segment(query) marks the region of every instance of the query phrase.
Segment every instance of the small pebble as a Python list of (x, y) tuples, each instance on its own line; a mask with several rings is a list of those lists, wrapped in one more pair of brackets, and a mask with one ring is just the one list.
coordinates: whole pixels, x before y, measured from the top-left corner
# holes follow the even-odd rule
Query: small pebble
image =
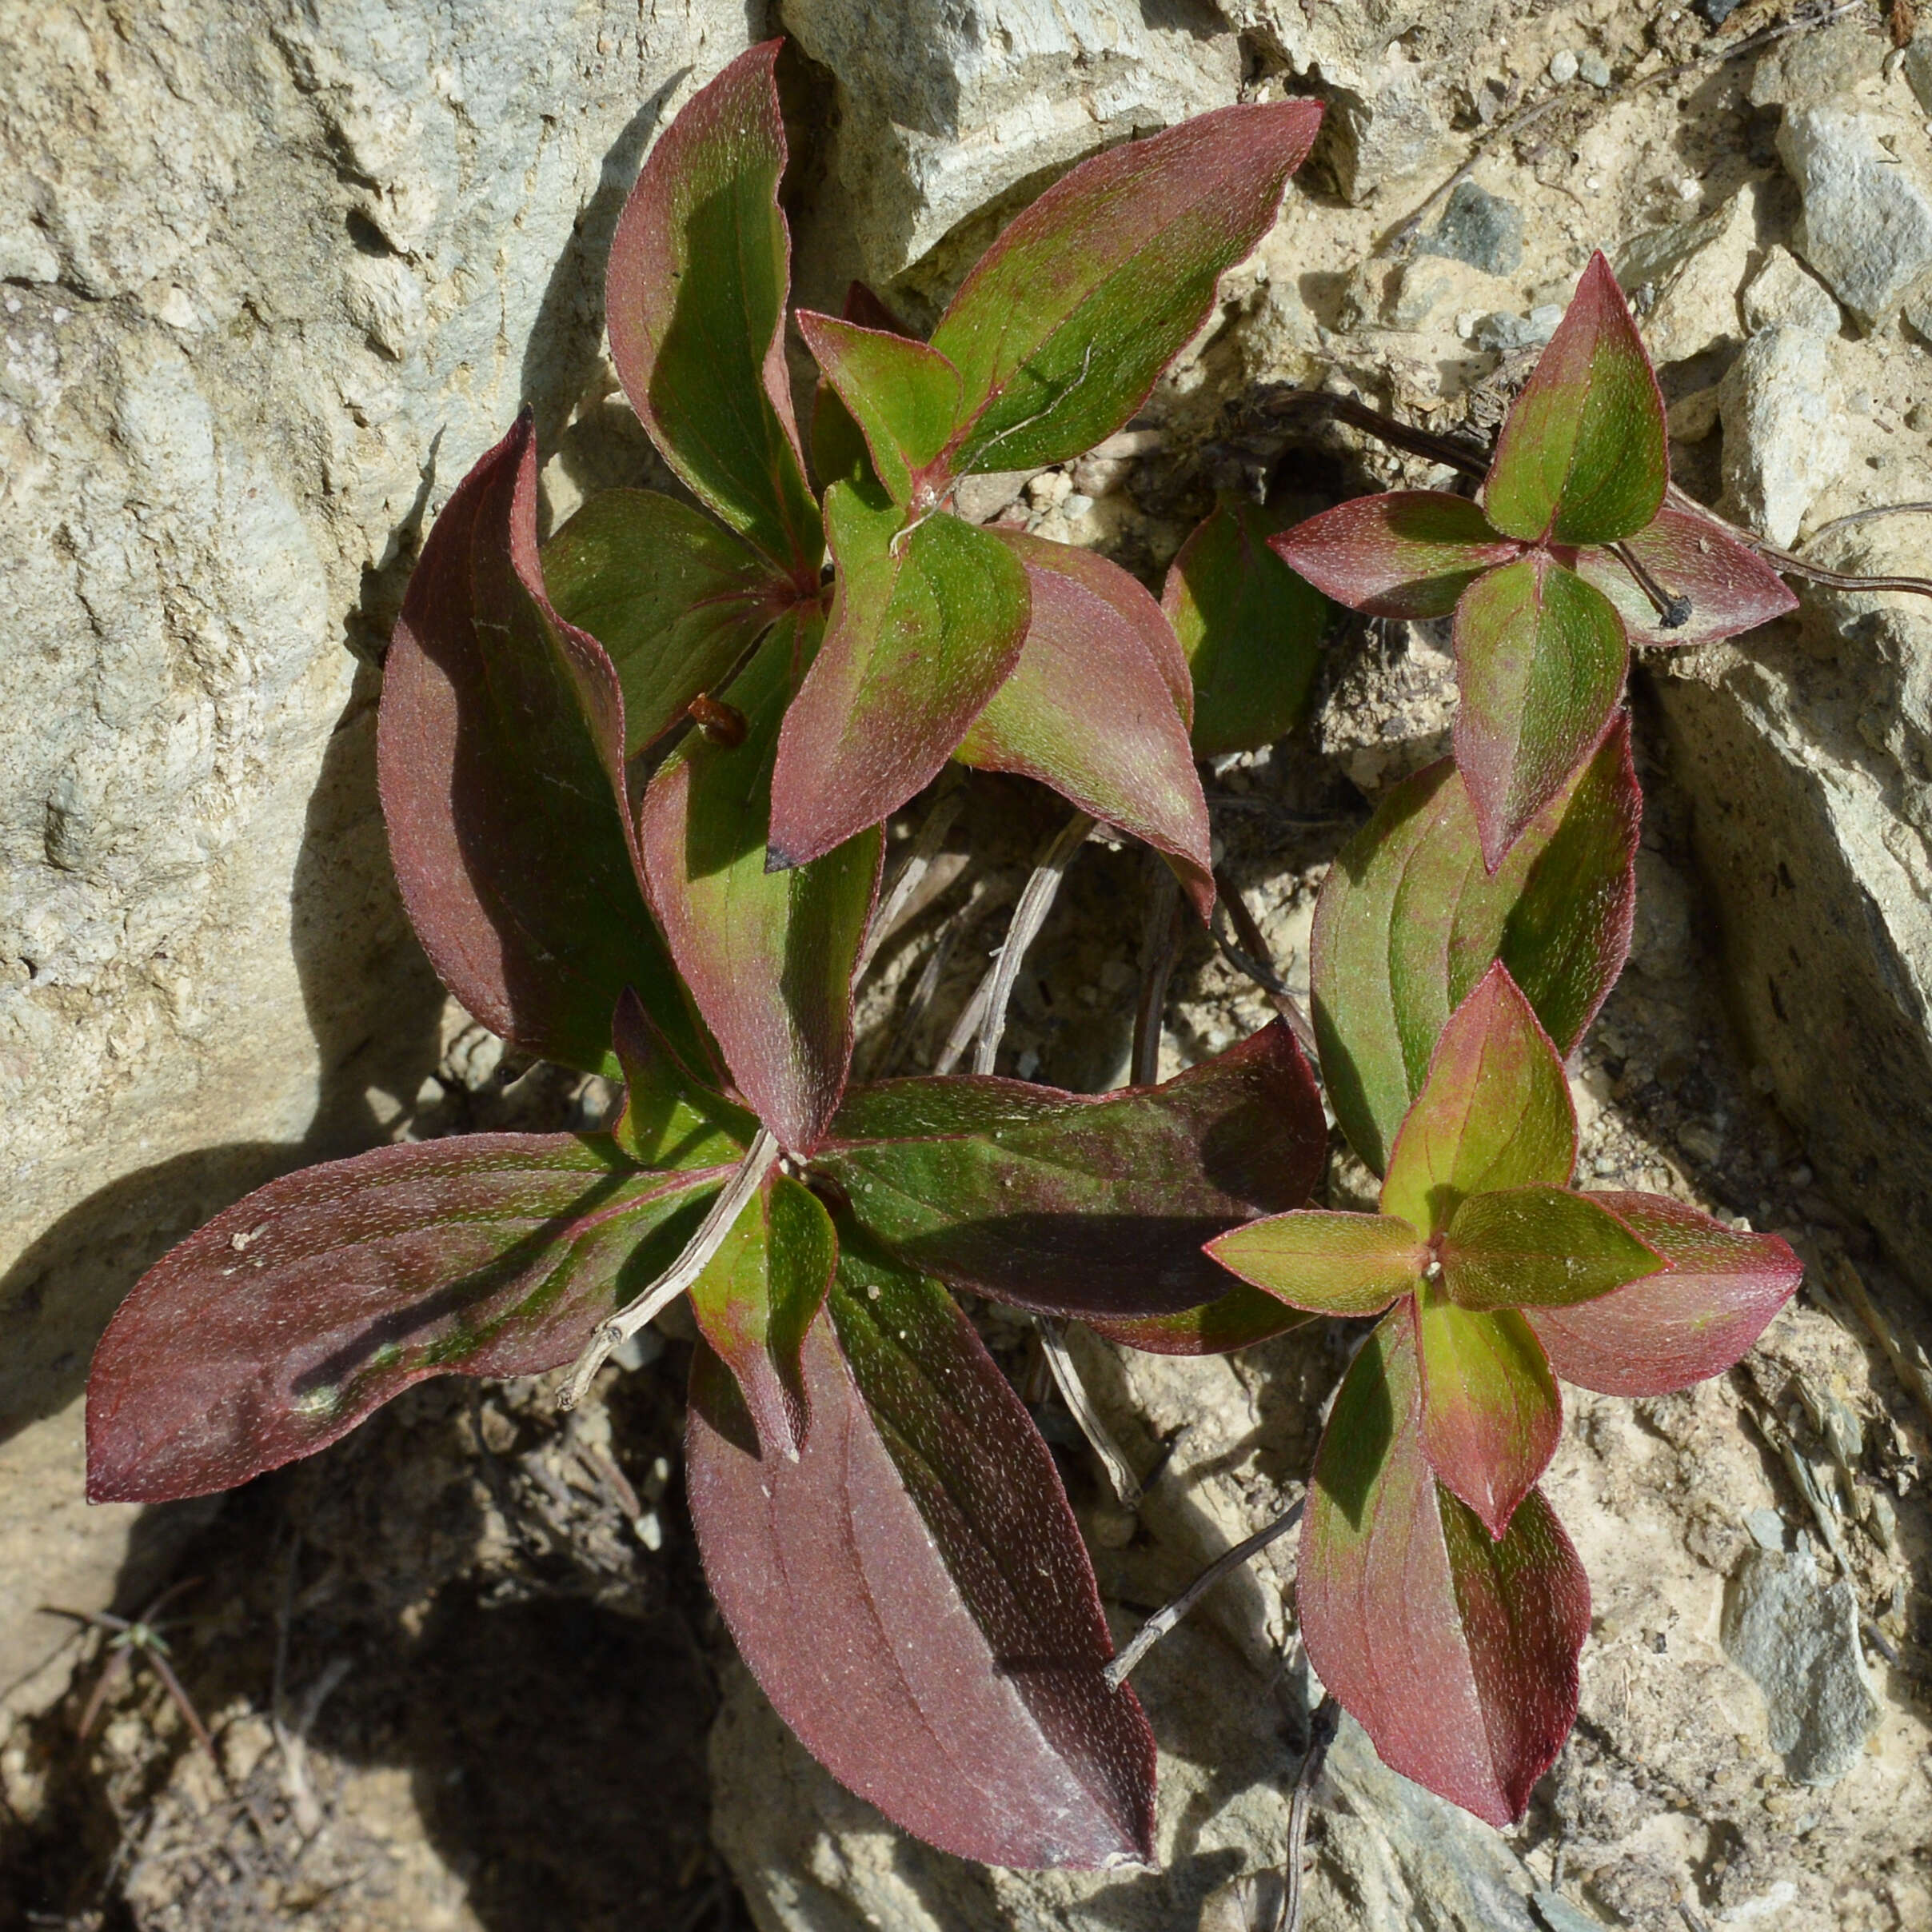
[(1095, 1509), (1089, 1519), (1088, 1530), (1092, 1540), (1104, 1548), (1124, 1548), (1132, 1542), (1139, 1526), (1136, 1515), (1131, 1510), (1105, 1506)]
[(1611, 71), (1605, 56), (1592, 48), (1582, 54), (1578, 60), (1578, 72), (1590, 86), (1600, 90), (1608, 88), (1611, 81)]
[(1092, 497), (1074, 491), (1064, 497), (1060, 505), (1061, 514), (1070, 522), (1078, 521), (1093, 509), (1094, 501)]
[(1579, 58), (1575, 53), (1567, 49), (1559, 51), (1551, 59), (1548, 70), (1550, 78), (1559, 85), (1565, 84), (1576, 78), (1579, 70)]

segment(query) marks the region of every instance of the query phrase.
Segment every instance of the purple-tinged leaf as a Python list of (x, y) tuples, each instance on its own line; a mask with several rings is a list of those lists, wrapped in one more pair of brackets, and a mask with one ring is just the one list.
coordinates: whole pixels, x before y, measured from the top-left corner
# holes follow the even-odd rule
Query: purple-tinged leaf
[(815, 1144), (843, 1093), (852, 1044), (852, 989), (858, 953), (876, 890), (884, 844), (876, 828), (864, 831), (810, 864), (780, 873), (768, 871), (765, 840), (774, 751), (792, 683), (795, 657), (808, 657), (819, 625), (788, 616), (724, 695), (745, 720), (745, 737), (732, 747), (690, 733), (650, 782), (638, 828), (651, 898), (678, 967), (713, 1036), (740, 1095), (789, 1153), (804, 1154)]
[(1344, 502), (1269, 539), (1271, 548), (1299, 574), (1336, 601), (1371, 615), (1417, 621), (1448, 616), (1469, 585), (1485, 571), (1512, 561), (1523, 552), (1521, 542), (1499, 535), (1478, 505), (1465, 498), (1435, 491), (1402, 491), (1367, 496)]
[(968, 765), (1036, 777), (1096, 817), (1135, 835), (1168, 858), (1204, 920), (1211, 916), (1215, 895), (1209, 819), (1184, 721), (1191, 697), (1185, 661), (1165, 617), (1147, 590), (1120, 567), (1093, 553), (1004, 530), (996, 534), (1026, 569), (1032, 616), (1017, 665), (967, 732), (956, 755)]
[(625, 1084), (625, 1101), (611, 1133), (625, 1155), (641, 1167), (670, 1170), (737, 1164), (757, 1130), (756, 1120), (713, 1090), (717, 1076), (696, 1075), (669, 1043), (628, 988), (618, 1003), (613, 1025), (613, 1044)]
[(1232, 1352), (1266, 1341), (1316, 1319), (1242, 1281), (1212, 1301), (1169, 1315), (1110, 1319), (1088, 1317), (1088, 1325), (1104, 1338), (1144, 1351), (1170, 1355), (1195, 1356)]
[(1663, 400), (1636, 328), (1608, 264), (1600, 252), (1593, 254), (1563, 318), (1503, 424), (1483, 496), (1487, 516), (1498, 531), (1528, 541), (1599, 545), (1631, 536), (1648, 525), (1663, 502), (1669, 475)]
[(1226, 1292), (1228, 1276), (1202, 1252), (1202, 1243), (1233, 1224), (1304, 1204), (1326, 1161), (1326, 1130), (1311, 1076), (1286, 1025), (1278, 1021), (1211, 1061), (1159, 1086), (1090, 1097), (996, 1077), (899, 1080), (856, 1088), (848, 1096), (813, 1164), (843, 1190), (859, 1223), (908, 1262), (963, 1287), (1040, 1311), (1117, 1319), (1168, 1314), (1212, 1302)]
[(780, 1714), (832, 1774), (910, 1832), (952, 1854), (998, 1866), (1099, 1867), (1152, 1858), (1154, 1742), (1131, 1690), (1108, 1691), (1101, 1674), (1113, 1651), (1089, 1564), (1051, 1459), (1022, 1405), (951, 1299), (933, 1283), (854, 1250), (844, 1231), (829, 1314), (807, 1333), (802, 1356), (812, 1425), (796, 1462), (755, 1458), (729, 1378), (705, 1350), (694, 1364), (687, 1455), (692, 1511), (709, 1579), (739, 1651)]
[(626, 756), (637, 754), (679, 721), (693, 698), (725, 682), (752, 642), (790, 598), (790, 587), (773, 577), (771, 565), (728, 532), (683, 503), (650, 490), (612, 489), (591, 497), (544, 547), (541, 560), (546, 587), (561, 617), (600, 641), (616, 669), (624, 697)]
[(885, 819), (937, 774), (1019, 659), (1030, 609), (1025, 570), (995, 537), (945, 513), (931, 515), (908, 531), (898, 507), (868, 500), (848, 483), (834, 483), (826, 494), (825, 526), (839, 572), (826, 638), (785, 718), (772, 781), (770, 844), (773, 867), (805, 864)]
[(1497, 958), (1501, 958), (1562, 1054), (1573, 1051), (1620, 972), (1630, 943), (1642, 798), (1631, 760), (1628, 719), (1619, 717), (1588, 764), (1519, 838), (1493, 876), (1485, 870), (1472, 809), (1451, 760), (1442, 760), (1395, 786), (1332, 864), (1318, 899), (1311, 948), (1313, 1016), (1330, 1104), (1355, 1152), (1379, 1173), (1450, 1015)]
[(784, 357), (782, 329), (789, 285), (789, 236), (776, 194), (787, 154), (773, 70), (781, 42), (772, 39), (743, 54), (690, 99), (652, 148), (613, 234), (607, 277), (606, 309), (613, 360), (633, 408), (665, 460), (699, 499), (770, 559), (803, 595), (815, 590), (824, 548), (817, 510), (804, 477)]
[(1568, 1185), (1575, 1158), (1576, 1121), (1561, 1058), (1503, 965), (1495, 964), (1450, 1018), (1438, 1042), (1423, 1087), (1396, 1136), (1381, 1194), (1382, 1212), (1402, 1217), (1431, 1237), (1443, 1231), (1464, 1199), (1471, 1195), (1533, 1184)]
[(1493, 1539), (1503, 1536), (1517, 1507), (1547, 1467), (1562, 1433), (1560, 1395), (1542, 1351), (1525, 1317), (1513, 1310), (1475, 1311), (1456, 1306), (1438, 1283), (1430, 1283), (1415, 1299), (1422, 1391), (1419, 1421), (1423, 1451), (1439, 1480), (1475, 1512)]
[(1470, 587), (1457, 607), (1454, 625), (1459, 701), (1454, 733), (1455, 760), (1470, 792), (1487, 867), (1494, 872), (1517, 837), (1564, 788), (1605, 734), (1622, 692), (1629, 653), (1621, 621), (1605, 596), (1539, 552), (1492, 572)]
[(1191, 534), (1168, 569), (1161, 603), (1190, 667), (1193, 691), (1192, 748), (1198, 757), (1264, 747), (1284, 736), (1302, 721), (1320, 660), (1320, 644), (1331, 613), (1327, 600), (1268, 547), (1271, 526), (1267, 513), (1250, 503), (1231, 498), (1219, 505)]
[(824, 1303), (838, 1255), (838, 1243), (830, 1216), (821, 1203), (801, 1183), (774, 1172), (747, 1205), (689, 1293), (693, 1315), (706, 1342), (729, 1372), (755, 1427), (761, 1456), (796, 1461), (811, 1421), (801, 1355), (806, 1335)]
[(961, 397), (960, 377), (943, 355), (902, 333), (868, 328), (802, 309), (796, 317), (801, 334), (830, 385), (864, 434), (873, 469), (896, 505), (923, 512), (936, 503), (946, 479), (938, 460), (956, 427)]
[[(848, 482), (866, 495), (876, 496), (884, 489), (874, 469), (864, 432), (831, 385), (821, 376), (815, 389), (811, 431), (812, 469), (822, 491), (839, 480)], [(841, 320), (860, 328), (904, 337), (912, 333), (865, 284), (855, 280), (849, 284)]]
[(325, 1447), (413, 1383), (443, 1372), (501, 1377), (541, 1373), (573, 1358), (597, 1324), (671, 1259), (728, 1169), (652, 1174), (631, 1167), (607, 1136), (489, 1134), (384, 1148), (277, 1179), (232, 1206), (168, 1253), (134, 1287), (97, 1346), (88, 1390), (89, 1499), (153, 1502), (225, 1490)]
[(1666, 1266), (1664, 1256), (1640, 1239), (1597, 1197), (1550, 1186), (1527, 1186), (1472, 1196), (1463, 1201), (1451, 1219), (1440, 1248), (1443, 1287), (1454, 1303), (1471, 1310), (1564, 1307), (1603, 1296)]
[(1379, 1314), (1399, 1297), (1415, 1291), (1431, 1256), (1415, 1226), (1393, 1216), (1306, 1209), (1260, 1219), (1231, 1231), (1207, 1244), (1207, 1251), (1223, 1267), (1292, 1307), (1334, 1316), (1359, 1316)]
[(527, 410), (505, 439), (478, 461), (436, 520), (410, 582), (386, 664), (378, 724), (378, 780), (393, 862), (407, 912), (440, 979), (472, 1016), (523, 1051), (590, 1071), (616, 1072), (609, 1041), (611, 1016), (621, 992), (633, 985), (662, 1024), (688, 1033), (680, 992), (638, 888), (624, 801), (625, 708), (617, 672), (597, 640), (563, 622), (547, 603), (535, 537), (536, 445)]
[(1637, 1397), (1668, 1394), (1728, 1370), (1742, 1358), (1800, 1283), (1802, 1264), (1778, 1236), (1736, 1231), (1667, 1197), (1632, 1192), (1607, 1192), (1593, 1196), (1667, 1259), (1668, 1267), (1595, 1301), (1574, 1307), (1534, 1310), (1527, 1315), (1559, 1377), (1607, 1394)]
[(1633, 645), (1684, 647), (1721, 640), (1753, 628), (1798, 608), (1798, 598), (1768, 563), (1709, 518), (1666, 504), (1650, 525), (1627, 540), (1625, 546), (1669, 595), (1688, 597), (1691, 608), (1688, 621), (1675, 629), (1665, 629), (1655, 606), (1625, 565), (1607, 549), (1599, 546), (1557, 555), (1615, 605)]
[(1571, 1544), (1539, 1492), (1518, 1507), (1503, 1538), (1492, 1541), (1473, 1515), (1435, 1482), (1419, 1441), (1419, 1379), (1408, 1312), (1399, 1308), (1372, 1333), (1349, 1371), (1325, 1429), (1310, 1486), (1296, 1586), (1298, 1613), (1310, 1661), (1323, 1683), (1363, 1727), (1385, 1765), (1500, 1828), (1522, 1816), (1535, 1784), (1554, 1762), (1577, 1712), (1579, 1655), (1589, 1625), (1589, 1584)]
[(1289, 176), (1307, 156), (1322, 117), (1318, 103), (1295, 100), (1227, 107), (1094, 157), (1066, 174), (1010, 223), (968, 276), (934, 332), (931, 342), (961, 373), (969, 422), (950, 459), (954, 472), (1030, 468), (1064, 461), (1086, 451), (1124, 424), (1148, 396), (1160, 373), (1206, 321), (1220, 275), (1251, 253), (1275, 221)]

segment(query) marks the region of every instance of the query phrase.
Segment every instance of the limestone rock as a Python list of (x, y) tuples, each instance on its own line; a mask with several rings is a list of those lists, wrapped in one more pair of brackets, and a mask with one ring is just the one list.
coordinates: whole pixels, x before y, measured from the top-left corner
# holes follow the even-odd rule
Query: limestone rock
[(1932, 269), (1932, 175), (1925, 131), (1913, 122), (1839, 106), (1817, 106), (1788, 110), (1778, 137), (1778, 152), (1801, 190), (1805, 210), (1793, 246), (1860, 321), (1869, 326), (1890, 317), (1915, 282)]
[(1826, 338), (1838, 334), (1842, 317), (1836, 301), (1787, 249), (1779, 244), (1770, 249), (1762, 266), (1744, 289), (1739, 305), (1745, 328), (1752, 332), (1778, 323), (1788, 323)]
[(1781, 105), (1789, 109), (1816, 105), (1852, 91), (1862, 82), (1876, 79), (1881, 72), (1887, 44), (1860, 18), (1847, 18), (1813, 32), (1790, 35), (1777, 42), (1759, 58), (1753, 71), (1748, 96), (1754, 106)]
[(1419, 253), (1401, 268), (1387, 317), (1391, 326), (1403, 330), (1420, 330), (1434, 318), (1474, 312), (1481, 315), (1497, 312), (1499, 302), (1508, 297), (1508, 285), (1495, 277), (1443, 253)]
[(1720, 385), (1724, 483), (1730, 513), (1782, 547), (1794, 541), (1813, 497), (1838, 477), (1850, 450), (1840, 421), (1842, 404), (1832, 375), (1829, 344), (1806, 329), (1780, 324), (1755, 333)]
[(1631, 293), (1642, 320), (1642, 332), (1654, 361), (1661, 365), (1694, 357), (1739, 337), (1738, 296), (1756, 242), (1758, 197), (1747, 187), (1702, 220), (1667, 226), (1639, 237), (1625, 249), (1615, 268), (1619, 284)]

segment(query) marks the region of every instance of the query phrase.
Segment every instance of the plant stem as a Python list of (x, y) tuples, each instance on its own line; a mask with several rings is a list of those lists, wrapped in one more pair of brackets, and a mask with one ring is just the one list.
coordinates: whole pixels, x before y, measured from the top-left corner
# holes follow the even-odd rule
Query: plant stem
[(1158, 1081), (1163, 1024), (1169, 988), (1180, 952), (1184, 920), (1177, 880), (1171, 868), (1156, 856), (1155, 882), (1147, 909), (1141, 955), (1141, 981), (1136, 1009), (1129, 1079), (1133, 1086), (1149, 1086)]
[(1605, 546), (1615, 555), (1650, 601), (1659, 617), (1662, 628), (1671, 630), (1681, 628), (1693, 614), (1693, 602), (1687, 596), (1668, 592), (1624, 541), (1615, 541)]
[(557, 1400), (559, 1410), (571, 1410), (579, 1404), (599, 1369), (612, 1353), (693, 1284), (718, 1250), (740, 1213), (779, 1160), (780, 1146), (768, 1130), (760, 1128), (732, 1179), (719, 1195), (705, 1219), (673, 1265), (641, 1294), (597, 1330), (581, 1354)]
[(992, 1073), (1005, 1027), (1008, 1002), (1026, 952), (1046, 920), (1058, 893), (1066, 868), (1098, 821), (1090, 814), (1078, 811), (1042, 849), (1017, 905), (1008, 932), (986, 986), (984, 1010), (974, 1056), (973, 1072), (982, 1075)]
[(1339, 1726), (1340, 1709), (1332, 1694), (1325, 1693), (1310, 1717), (1308, 1746), (1298, 1776), (1291, 1806), (1283, 1897), (1276, 1922), (1276, 1932), (1298, 1932), (1302, 1907), (1302, 1857), (1314, 1791)]
[(1235, 929), (1236, 940), (1229, 940), (1215, 923), (1213, 936), (1221, 951), (1236, 968), (1263, 988), (1277, 1013), (1287, 1020), (1304, 1052), (1313, 1060), (1318, 1052), (1314, 1031), (1306, 1012), (1275, 971), (1268, 944), (1243, 896), (1222, 868), (1215, 872), (1218, 910), (1223, 907)]
[(1304, 1496), (1283, 1515), (1217, 1558), (1185, 1590), (1145, 1622), (1126, 1646), (1104, 1670), (1103, 1675), (1109, 1688), (1117, 1690), (1153, 1646), (1176, 1627), (1216, 1583), (1292, 1529), (1302, 1519), (1306, 1499)]
[(1041, 1319), (1038, 1325), (1046, 1359), (1063, 1401), (1104, 1470), (1115, 1496), (1123, 1508), (1136, 1509), (1143, 1498), (1144, 1491), (1128, 1459), (1099, 1415), (1069, 1351), (1060, 1323), (1050, 1319)]

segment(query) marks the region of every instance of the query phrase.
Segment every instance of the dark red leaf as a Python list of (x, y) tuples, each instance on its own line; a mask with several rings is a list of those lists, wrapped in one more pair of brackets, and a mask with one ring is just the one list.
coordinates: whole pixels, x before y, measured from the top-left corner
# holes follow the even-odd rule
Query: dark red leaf
[(1347, 501), (1270, 539), (1271, 547), (1299, 573), (1339, 603), (1372, 615), (1417, 621), (1448, 616), (1475, 577), (1520, 556), (1522, 543), (1499, 535), (1475, 503), (1444, 492), (1403, 490)]
[(1663, 628), (1655, 606), (1624, 564), (1607, 549), (1595, 547), (1557, 555), (1603, 593), (1618, 609), (1631, 644), (1649, 646), (1687, 646), (1720, 640), (1755, 627), (1797, 608), (1798, 599), (1769, 564), (1708, 518), (1666, 504), (1650, 525), (1627, 540), (1627, 548), (1670, 594), (1689, 597), (1692, 610), (1687, 622), (1675, 629)]
[(619, 1003), (613, 1024), (613, 1042), (625, 1084), (624, 1104), (611, 1132), (626, 1156), (641, 1167), (665, 1169), (736, 1165), (758, 1129), (756, 1120), (714, 1090), (721, 1082), (709, 1069), (701, 1076), (693, 1072), (649, 1018), (633, 992), (628, 988)]

